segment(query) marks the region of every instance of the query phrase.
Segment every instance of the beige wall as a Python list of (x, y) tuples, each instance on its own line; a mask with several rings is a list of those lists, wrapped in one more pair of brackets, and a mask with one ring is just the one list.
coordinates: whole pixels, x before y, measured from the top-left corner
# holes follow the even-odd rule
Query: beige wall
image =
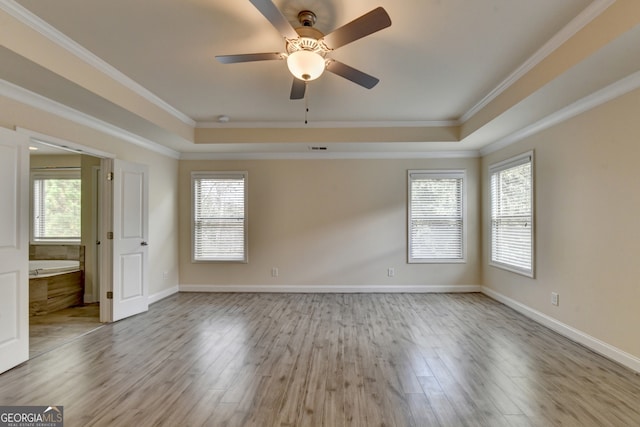
[[(536, 199), (536, 255), (537, 259), (536, 278), (531, 279), (488, 266), (489, 239), (483, 239), (484, 266), (483, 284), (488, 287), (516, 301), (640, 358), (640, 336), (637, 329), (640, 324), (640, 228), (638, 224), (640, 208), (640, 174), (638, 164), (640, 156), (640, 92), (638, 90), (483, 158), (482, 163), (482, 194), (488, 194), (487, 165), (531, 149), (535, 149)], [(488, 197), (483, 199), (483, 222), (484, 236), (489, 236), (489, 211)], [(561, 302), (557, 307), (550, 304), (551, 291), (559, 292)]]
[[(431, 159), (427, 160), (266, 160), (244, 161), (180, 161), (180, 283), (186, 285), (242, 285), (349, 286), (478, 285), (480, 280), (479, 261), (479, 216), (477, 207), (479, 203), (479, 159)], [(407, 169), (467, 169), (468, 214), (467, 219), (467, 262), (463, 264), (406, 264), (406, 227)], [(244, 170), (248, 171), (248, 222), (249, 264), (217, 263), (191, 263), (190, 171)], [(270, 277), (272, 266), (279, 268), (279, 278)], [(386, 277), (389, 266), (395, 268), (395, 278)]]
[(59, 167), (81, 167), (81, 156), (73, 154), (49, 155), (38, 155), (32, 153), (30, 156), (30, 168), (32, 169), (36, 168)]
[[(150, 178), (149, 189), (149, 231), (150, 235), (149, 260), (150, 273), (149, 290), (151, 295), (176, 286), (178, 282), (178, 218), (177, 185), (178, 160), (157, 153), (131, 144), (117, 138), (77, 124), (10, 99), (0, 96), (0, 126), (8, 128), (20, 127), (113, 154), (119, 159), (148, 165)], [(167, 272), (167, 279), (162, 275)]]

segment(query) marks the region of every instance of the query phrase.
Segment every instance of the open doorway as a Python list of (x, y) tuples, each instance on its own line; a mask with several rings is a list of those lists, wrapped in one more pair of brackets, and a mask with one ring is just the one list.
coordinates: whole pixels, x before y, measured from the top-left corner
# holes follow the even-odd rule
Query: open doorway
[[(29, 359), (29, 320), (30, 294), (38, 292), (31, 290), (29, 277), (30, 239), (30, 216), (29, 202), (31, 189), (29, 184), (30, 164), (29, 145), (39, 141), (63, 150), (96, 157), (100, 160), (98, 186), (100, 194), (95, 197), (101, 204), (94, 204), (99, 220), (93, 226), (104, 239), (102, 243), (92, 238), (90, 244), (98, 253), (95, 257), (99, 283), (97, 287), (101, 322), (113, 322), (148, 311), (148, 268), (149, 204), (148, 199), (149, 175), (148, 166), (117, 159), (113, 155), (24, 129), (6, 130), (0, 127), (0, 168), (3, 172), (0, 211), (1, 244), (0, 271), (3, 281), (2, 303), (3, 314), (0, 318), (0, 328), (4, 333), (0, 340), (0, 373), (8, 370)], [(77, 305), (84, 305), (84, 289), (81, 290)], [(80, 235), (76, 240), (82, 243), (84, 237)], [(44, 300), (49, 303), (46, 289)], [(48, 242), (52, 245), (62, 242)]]
[(101, 207), (100, 186), (101, 158), (64, 147), (32, 140), (30, 146), (30, 194), (29, 297), (29, 313), (30, 357), (35, 357), (100, 327), (100, 242), (98, 238)]

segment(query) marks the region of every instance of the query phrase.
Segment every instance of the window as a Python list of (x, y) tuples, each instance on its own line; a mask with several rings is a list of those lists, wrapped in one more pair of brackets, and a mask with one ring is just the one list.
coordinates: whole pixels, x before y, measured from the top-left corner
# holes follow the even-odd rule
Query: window
[(61, 170), (35, 170), (31, 172), (32, 188), (32, 210), (31, 233), (33, 242), (80, 242), (81, 234), (81, 180), (79, 167)]
[(193, 261), (226, 261), (247, 262), (247, 239), (246, 200), (247, 172), (193, 172), (192, 176), (193, 206)]
[(532, 277), (534, 273), (533, 264), (534, 231), (533, 202), (533, 152), (529, 152), (503, 162), (490, 166), (491, 216), (491, 253), (490, 261), (492, 265)]
[(428, 262), (464, 262), (464, 189), (465, 171), (417, 171), (409, 171), (408, 246), (409, 263)]

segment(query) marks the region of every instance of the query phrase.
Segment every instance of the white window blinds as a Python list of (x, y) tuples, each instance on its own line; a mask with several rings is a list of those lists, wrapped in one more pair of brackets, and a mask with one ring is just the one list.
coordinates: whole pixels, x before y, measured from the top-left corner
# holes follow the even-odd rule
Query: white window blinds
[(199, 173), (192, 173), (193, 203), (193, 261), (232, 261), (247, 262), (247, 248), (246, 196), (247, 172), (211, 173)]
[(79, 167), (70, 169), (48, 170), (34, 170), (31, 175), (32, 179), (32, 241), (37, 242), (79, 242), (81, 238), (81, 180)]
[(409, 171), (409, 215), (408, 222), (409, 262), (464, 262), (464, 171)]
[(533, 175), (533, 152), (525, 154), (490, 167), (491, 203), (491, 263), (496, 266), (533, 277)]

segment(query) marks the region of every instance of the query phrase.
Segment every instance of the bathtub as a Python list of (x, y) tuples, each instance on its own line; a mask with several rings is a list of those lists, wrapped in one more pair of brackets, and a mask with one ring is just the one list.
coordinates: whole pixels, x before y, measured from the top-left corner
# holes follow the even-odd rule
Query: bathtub
[(29, 316), (43, 315), (69, 307), (82, 305), (84, 300), (84, 273), (78, 260), (29, 260)]
[(74, 272), (80, 270), (80, 262), (77, 260), (29, 260), (29, 278), (40, 277), (48, 277), (53, 275)]

